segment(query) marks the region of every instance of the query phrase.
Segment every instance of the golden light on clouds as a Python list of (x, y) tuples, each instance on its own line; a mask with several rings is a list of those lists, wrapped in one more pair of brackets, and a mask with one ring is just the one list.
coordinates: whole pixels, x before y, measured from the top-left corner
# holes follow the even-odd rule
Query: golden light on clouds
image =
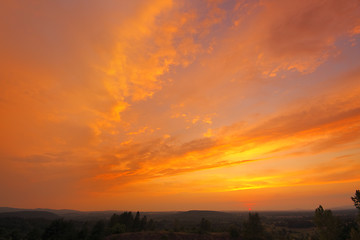
[(169, 210), (204, 209), (225, 210), (313, 208), (320, 204), (334, 206), (350, 206), (353, 190), (359, 188), (360, 152), (360, 33), (359, 0), (293, 1), (236, 1), (230, 0), (206, 1), (137, 0), (133, 1), (82, 2), (60, 1), (5, 1), (0, 8), (0, 28), (3, 35), (0, 39), (0, 178), (1, 206), (65, 208), (88, 210), (114, 209), (127, 210)]

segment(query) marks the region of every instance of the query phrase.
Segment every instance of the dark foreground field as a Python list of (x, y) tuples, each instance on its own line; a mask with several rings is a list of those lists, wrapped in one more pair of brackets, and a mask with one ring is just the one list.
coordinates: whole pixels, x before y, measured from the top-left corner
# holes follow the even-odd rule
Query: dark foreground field
[(331, 240), (350, 240), (359, 239), (358, 211), (356, 209), (331, 211), (320, 207), (313, 211), (284, 211), (251, 213), (245, 212), (193, 211), (179, 212), (148, 212), (138, 213), (115, 211), (85, 212), (70, 210), (0, 208), (0, 240), (114, 240), (221, 240), (240, 239), (245, 240), (258, 239), (275, 240), (279, 239), (310, 240), (324, 239)]
[(226, 233), (211, 233), (203, 234), (193, 233), (175, 232), (171, 232), (162, 231), (158, 232), (145, 232), (129, 233), (117, 234), (107, 237), (106, 240), (162, 240), (229, 240), (231, 239), (230, 234)]

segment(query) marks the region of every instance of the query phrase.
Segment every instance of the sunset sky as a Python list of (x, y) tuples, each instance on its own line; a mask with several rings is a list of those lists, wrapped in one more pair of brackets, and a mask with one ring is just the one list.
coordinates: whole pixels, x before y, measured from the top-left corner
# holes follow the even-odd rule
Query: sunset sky
[(217, 210), (268, 210), (315, 209), (320, 203), (326, 208), (352, 207), (351, 197), (360, 186), (360, 1), (356, 0), (247, 0), (133, 0), (129, 1), (101, 0), (3, 0), (0, 7), (0, 206), (28, 208), (66, 208), (82, 210), (108, 210), (157, 211), (198, 209)]

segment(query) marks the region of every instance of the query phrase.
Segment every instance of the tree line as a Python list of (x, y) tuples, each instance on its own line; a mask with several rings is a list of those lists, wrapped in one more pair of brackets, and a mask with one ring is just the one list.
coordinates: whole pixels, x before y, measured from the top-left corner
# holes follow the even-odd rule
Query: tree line
[(334, 216), (331, 210), (326, 210), (320, 205), (315, 211), (315, 215), (314, 220), (316, 228), (314, 239), (319, 240), (360, 240), (360, 190), (356, 190), (355, 195), (351, 197), (352, 201), (354, 202), (354, 206), (358, 209), (358, 214), (355, 222), (351, 222), (345, 223), (341, 221), (339, 217)]
[[(313, 218), (310, 224), (311, 234), (307, 233), (298, 235), (291, 234), (291, 230), (284, 228), (280, 229), (275, 227), (270, 223), (265, 224), (259, 214), (250, 212), (246, 220), (232, 223), (227, 225), (226, 228), (219, 228), (209, 220), (204, 218), (195, 226), (188, 228), (184, 227), (179, 221), (175, 219), (172, 225), (165, 221), (156, 221), (145, 216), (141, 216), (139, 212), (134, 213), (126, 211), (120, 214), (113, 214), (108, 220), (88, 221), (82, 221), (66, 220), (61, 218), (52, 221), (41, 219), (28, 220), (16, 218), (6, 218), (0, 219), (0, 240), (63, 240), (67, 239), (76, 240), (101, 240), (111, 235), (117, 234), (143, 232), (189, 232), (193, 234), (206, 234), (210, 235), (214, 232), (221, 232), (225, 234), (225, 239), (252, 240), (288, 240), (292, 239), (317, 240), (360, 240), (360, 190), (356, 190), (355, 195), (351, 197), (355, 207), (358, 211), (356, 219), (345, 220), (335, 216), (331, 210), (325, 209), (320, 205), (314, 212)], [(308, 229), (309, 225), (303, 224)]]

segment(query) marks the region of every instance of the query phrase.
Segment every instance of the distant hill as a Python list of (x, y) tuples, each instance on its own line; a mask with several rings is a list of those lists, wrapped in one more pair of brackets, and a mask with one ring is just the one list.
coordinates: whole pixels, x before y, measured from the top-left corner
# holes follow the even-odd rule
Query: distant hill
[(45, 211), (13, 211), (11, 212), (4, 212), (0, 213), (0, 218), (14, 218), (12, 217), (20, 218), (24, 218), (28, 219), (33, 218), (39, 218), (51, 220), (56, 219), (61, 217), (53, 213)]
[(17, 208), (5, 207), (0, 207), (0, 213), (7, 212), (12, 212), (26, 210), (26, 209)]
[(16, 208), (6, 207), (0, 207), (0, 214), (3, 213), (7, 213), (23, 211), (40, 212), (49, 212), (66, 219), (83, 220), (91, 220), (104, 219), (108, 219), (115, 213), (121, 214), (123, 211), (110, 210), (106, 211), (82, 211), (67, 209), (49, 209), (45, 208), (29, 209)]
[(75, 210), (67, 209), (55, 209), (41, 208), (38, 208), (33, 210), (34, 211), (44, 211), (53, 213), (62, 217), (68, 218), (68, 217), (70, 218), (74, 216), (82, 215), (84, 212), (79, 211)]

